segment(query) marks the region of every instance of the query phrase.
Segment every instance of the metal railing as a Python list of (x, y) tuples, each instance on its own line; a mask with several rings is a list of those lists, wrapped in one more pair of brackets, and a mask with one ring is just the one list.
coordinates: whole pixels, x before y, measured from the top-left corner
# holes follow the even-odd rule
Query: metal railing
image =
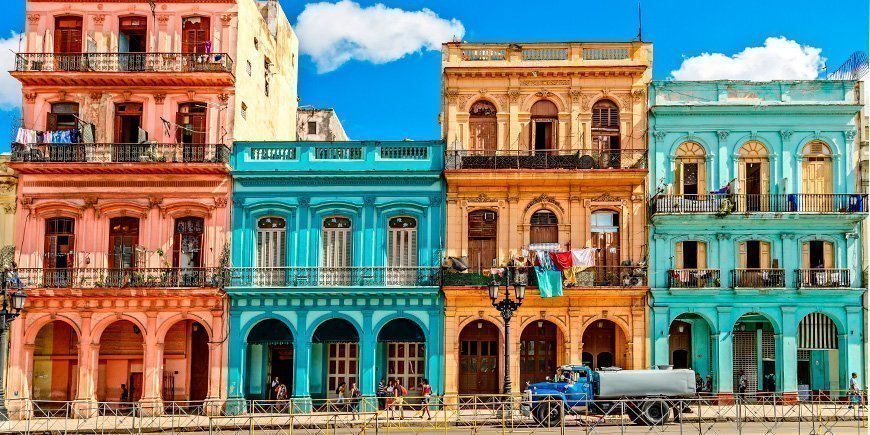
[(720, 269), (670, 269), (668, 272), (668, 284), (669, 288), (715, 288), (721, 286), (720, 273)]
[(440, 286), (440, 267), (420, 267), (238, 267), (230, 269), (229, 276), (229, 286), (234, 287), (356, 287), (373, 286), (377, 287), (404, 286), (418, 287), (423, 286)]
[(654, 195), (650, 201), (650, 214), (676, 213), (695, 214), (712, 213), (722, 215), (734, 213), (862, 213), (868, 212), (867, 202), (868, 194), (854, 194), (712, 194), (690, 195)]
[(17, 53), (16, 58), (15, 71), (26, 72), (162, 72), (182, 73), (193, 72), (218, 73), (233, 73), (233, 60), (225, 53)]
[(223, 286), (226, 275), (225, 269), (217, 268), (129, 268), (123, 269), (109, 268), (17, 268), (19, 278), (25, 288), (146, 288), (169, 287), (219, 287)]
[(800, 269), (796, 270), (796, 288), (846, 288), (851, 287), (850, 269), (817, 269)]
[(783, 269), (757, 268), (742, 268), (732, 270), (732, 282), (735, 288), (780, 288), (785, 287), (785, 274)]
[[(639, 287), (647, 285), (647, 267), (643, 265), (626, 265), (624, 266), (598, 266), (573, 268), (563, 279), (564, 288), (601, 287)], [(443, 286), (487, 286), (492, 280), (492, 275), (486, 271), (467, 271), (462, 273), (445, 269), (443, 276)], [(529, 267), (525, 272), (516, 273), (514, 280), (518, 282), (523, 282), (532, 287), (538, 287), (537, 276), (533, 268)]]
[(567, 169), (573, 170), (584, 169), (647, 169), (647, 151), (634, 149), (606, 150), (593, 150), (575, 149), (572, 150), (446, 150), (445, 168), (450, 170), (467, 169)]
[(222, 144), (147, 143), (43, 143), (41, 144), (12, 144), (11, 151), (11, 161), (18, 162), (67, 162), (130, 163), (229, 163), (230, 148)]

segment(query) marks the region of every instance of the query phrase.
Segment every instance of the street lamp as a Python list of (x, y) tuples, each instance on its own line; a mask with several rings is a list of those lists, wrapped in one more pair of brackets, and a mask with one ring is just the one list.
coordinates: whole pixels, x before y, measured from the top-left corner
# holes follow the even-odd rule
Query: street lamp
[[(526, 283), (522, 282), (512, 282), (515, 270), (515, 266), (511, 266), (506, 269), (504, 285), (504, 299), (497, 301), (501, 292), (501, 285), (494, 275), (493, 280), (488, 286), (489, 294), (492, 304), (499, 312), (504, 321), (504, 383), (503, 390), (506, 395), (511, 394), (510, 361), (510, 346), (511, 342), (510, 335), (510, 321), (514, 313), (520, 307), (525, 296)], [(511, 299), (510, 288), (513, 285), (516, 300)]]
[(12, 268), (3, 268), (0, 272), (0, 298), (2, 298), (2, 306), (0, 306), (0, 421), (4, 421), (8, 420), (8, 412), (5, 405), (6, 394), (5, 393), (5, 377), (7, 365), (8, 339), (8, 333), (9, 325), (13, 320), (19, 316), (21, 311), (24, 307), (27, 295), (22, 291), (23, 285), (18, 275), (15, 265), (13, 263)]

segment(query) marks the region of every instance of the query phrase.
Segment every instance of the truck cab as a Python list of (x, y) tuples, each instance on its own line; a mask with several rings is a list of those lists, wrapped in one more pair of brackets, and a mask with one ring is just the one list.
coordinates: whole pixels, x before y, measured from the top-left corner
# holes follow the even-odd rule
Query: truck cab
[[(530, 384), (524, 392), (525, 398), (522, 408), (524, 415), (533, 416), (537, 419), (544, 419), (548, 414), (552, 414), (556, 411), (570, 413), (582, 412), (594, 398), (595, 385), (594, 373), (589, 367), (582, 365), (566, 365), (558, 368), (553, 378), (548, 378), (547, 381)], [(555, 419), (555, 414), (550, 417)]]

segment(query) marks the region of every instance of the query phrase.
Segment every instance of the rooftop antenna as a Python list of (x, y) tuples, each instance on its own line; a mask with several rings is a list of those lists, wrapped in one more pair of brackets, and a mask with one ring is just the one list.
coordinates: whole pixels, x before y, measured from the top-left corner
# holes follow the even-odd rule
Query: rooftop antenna
[(842, 65), (832, 72), (828, 73), (826, 78), (829, 80), (861, 80), (870, 70), (870, 64), (868, 64), (868, 57), (864, 52), (856, 51), (849, 56), (849, 57)]
[(639, 42), (643, 42), (642, 33), (642, 17), (641, 0), (638, 0), (637, 4), (638, 10), (638, 31), (637, 38)]

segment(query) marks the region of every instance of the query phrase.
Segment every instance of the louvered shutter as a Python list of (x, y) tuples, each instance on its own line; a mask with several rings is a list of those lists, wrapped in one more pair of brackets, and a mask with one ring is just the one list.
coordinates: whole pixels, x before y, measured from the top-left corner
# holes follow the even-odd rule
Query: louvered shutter
[(706, 163), (702, 160), (697, 162), (698, 169), (697, 170), (697, 175), (698, 179), (697, 181), (698, 185), (697, 190), (698, 188), (698, 194), (702, 195), (706, 193)]
[(684, 177), (684, 164), (682, 160), (678, 160), (675, 174), (675, 178), (674, 185), (675, 185), (674, 192), (675, 195), (683, 195), (683, 186), (682, 181)]
[(322, 251), (322, 258), (324, 267), (340, 268), (349, 266), (351, 253), (350, 240), (350, 228), (330, 228), (323, 230)]
[(739, 245), (738, 268), (742, 269), (747, 267), (747, 242), (740, 242)]
[(706, 242), (697, 242), (697, 257), (698, 255), (697, 263), (699, 269), (707, 269), (707, 265)]
[(810, 260), (810, 242), (804, 242), (801, 247), (802, 257), (802, 263), (801, 268), (808, 269), (812, 267)]
[(417, 265), (417, 257), (416, 240), (417, 236), (415, 228), (390, 228), (388, 234), (388, 265), (394, 267), (413, 267)]
[(56, 131), (57, 129), (57, 115), (50, 112), (47, 113), (46, 124), (46, 130), (49, 131)]
[(770, 268), (771, 261), (770, 258), (770, 243), (766, 242), (760, 242), (760, 268)]
[(257, 235), (257, 266), (270, 268), (273, 267), (281, 267), (285, 266), (286, 246), (286, 231), (283, 229), (259, 229)]
[(738, 182), (736, 191), (741, 194), (746, 193), (745, 189), (746, 183), (746, 175), (747, 171), (746, 168), (747, 162), (741, 159), (738, 164), (738, 174), (737, 178)]
[(770, 165), (769, 161), (765, 159), (761, 163), (761, 178), (760, 183), (761, 181), (760, 192), (762, 194), (770, 194), (770, 183), (769, 179)]
[(834, 268), (834, 259), (833, 244), (830, 242), (823, 242), (824, 260), (824, 268), (829, 269)]
[(676, 269), (681, 269), (684, 267), (683, 246), (683, 242), (677, 242), (675, 246), (675, 257)]

